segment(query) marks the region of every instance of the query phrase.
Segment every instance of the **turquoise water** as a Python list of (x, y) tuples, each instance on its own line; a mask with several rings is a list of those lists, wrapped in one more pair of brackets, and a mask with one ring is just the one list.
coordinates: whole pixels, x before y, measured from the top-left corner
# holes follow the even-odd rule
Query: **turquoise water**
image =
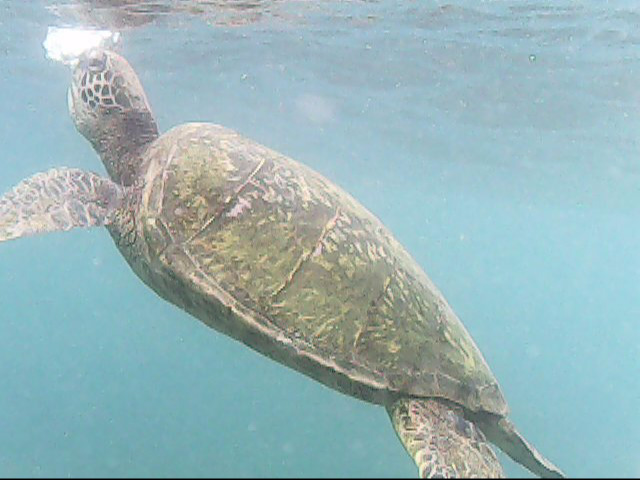
[[(633, 1), (512, 1), (486, 2), (247, 2), (242, 13), (208, 4), (204, 15), (168, 13), (122, 30), (121, 50), (139, 73), (163, 131), (187, 120), (221, 123), (313, 167), (352, 193), (390, 228), (442, 290), (475, 339), (502, 386), (520, 431), (570, 476), (640, 476), (640, 421), (636, 415), (640, 394), (639, 169), (640, 131), (640, 8)], [(5, 476), (251, 476), (415, 476), (416, 470), (395, 435), (384, 410), (338, 394), (214, 332), (156, 296), (133, 275), (103, 229), (52, 234), (0, 245), (0, 475)], [(60, 164), (104, 172), (94, 152), (75, 130), (67, 112), (68, 69), (45, 58), (42, 45), (48, 25), (78, 24), (83, 12), (72, 5), (52, 10), (53, 3), (0, 0), (0, 191), (4, 191), (31, 174)], [(508, 475), (527, 474), (503, 456)]]

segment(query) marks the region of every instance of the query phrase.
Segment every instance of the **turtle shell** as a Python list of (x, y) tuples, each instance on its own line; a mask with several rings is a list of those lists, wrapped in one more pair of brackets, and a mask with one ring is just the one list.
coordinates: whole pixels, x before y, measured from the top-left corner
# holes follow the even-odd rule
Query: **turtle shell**
[(215, 124), (184, 124), (164, 134), (149, 147), (144, 159), (148, 164), (139, 211), (138, 227), (146, 249), (144, 280), (163, 297), (180, 306), (210, 326), (291, 367), (345, 393), (379, 404), (399, 395), (446, 398), (471, 410), (506, 415), (508, 409), (499, 387), (475, 343), (436, 287), (379, 220), (349, 195), (316, 172), (291, 159)]

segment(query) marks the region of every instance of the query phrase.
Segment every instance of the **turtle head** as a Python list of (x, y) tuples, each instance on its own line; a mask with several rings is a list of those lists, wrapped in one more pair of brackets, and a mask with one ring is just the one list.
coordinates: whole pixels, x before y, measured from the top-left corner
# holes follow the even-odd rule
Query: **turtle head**
[(119, 183), (126, 185), (132, 184), (142, 171), (141, 159), (146, 147), (158, 137), (158, 128), (142, 86), (134, 70), (123, 57), (109, 50), (93, 49), (82, 55), (74, 69), (72, 83), (68, 93), (68, 107), (76, 128), (89, 141), (100, 156), (110, 176)]

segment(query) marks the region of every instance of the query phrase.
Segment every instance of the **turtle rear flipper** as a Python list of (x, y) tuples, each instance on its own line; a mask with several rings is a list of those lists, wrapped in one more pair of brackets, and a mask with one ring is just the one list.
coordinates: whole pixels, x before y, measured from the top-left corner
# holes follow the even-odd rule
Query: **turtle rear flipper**
[(107, 226), (114, 218), (125, 197), (125, 192), (123, 188), (110, 180), (90, 172), (69, 168), (59, 168), (37, 174), (21, 182), (0, 198), (0, 242), (40, 233), (69, 230), (76, 227)]
[(496, 456), (480, 430), (472, 423), (465, 420), (461, 409), (434, 399), (401, 398), (387, 408), (393, 425), (406, 450), (414, 460), (419, 469), (420, 477), (425, 478), (437, 477), (442, 478), (462, 477), (467, 478), (498, 478), (505, 477), (502, 468)]
[(510, 457), (515, 461), (525, 467), (533, 473), (544, 478), (564, 478), (565, 476), (562, 471), (551, 462), (541, 455), (530, 443), (525, 440), (508, 418), (502, 417), (487, 413), (477, 413), (472, 415), (472, 419), (482, 430), (490, 441), (497, 446)]

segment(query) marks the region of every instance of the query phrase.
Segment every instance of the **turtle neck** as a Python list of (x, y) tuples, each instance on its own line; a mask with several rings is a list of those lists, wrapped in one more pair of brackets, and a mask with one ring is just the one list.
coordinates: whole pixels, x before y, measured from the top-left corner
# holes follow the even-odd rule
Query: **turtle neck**
[(119, 184), (126, 186), (132, 185), (140, 173), (141, 157), (148, 145), (159, 137), (157, 125), (150, 112), (143, 112), (127, 112), (125, 116), (118, 118), (113, 117), (108, 123), (108, 128), (104, 128), (92, 143), (101, 158), (110, 177)]

